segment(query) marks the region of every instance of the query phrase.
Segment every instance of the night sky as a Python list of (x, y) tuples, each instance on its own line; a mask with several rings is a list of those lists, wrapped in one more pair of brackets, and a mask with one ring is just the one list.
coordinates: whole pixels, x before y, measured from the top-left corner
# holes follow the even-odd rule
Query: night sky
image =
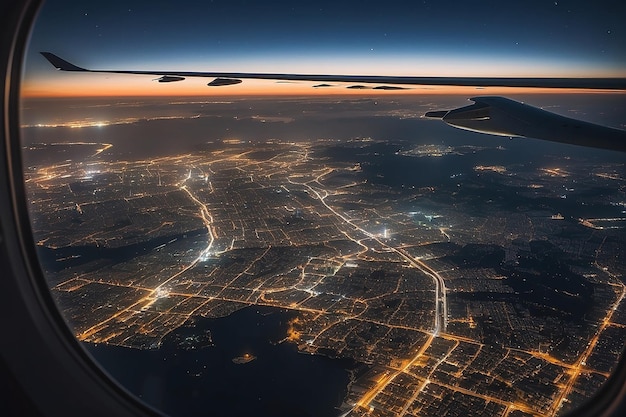
[[(277, 1), (270, 2), (222, 0), (197, 2), (171, 1), (50, 1), (44, 5), (35, 25), (27, 58), (24, 85), (24, 95), (93, 94), (104, 91), (117, 94), (180, 94), (209, 93), (204, 79), (161, 85), (150, 82), (151, 77), (58, 73), (37, 52), (50, 51), (80, 66), (97, 69), (118, 69), (322, 73), (433, 76), (571, 76), (575, 77), (626, 76), (626, 2), (621, 1), (467, 1), (367, 1), (349, 2), (321, 1), (311, 2)], [(247, 88), (267, 88), (268, 84), (247, 81), (241, 86), (220, 88), (245, 93)], [(297, 87), (274, 84), (273, 89), (282, 91)]]

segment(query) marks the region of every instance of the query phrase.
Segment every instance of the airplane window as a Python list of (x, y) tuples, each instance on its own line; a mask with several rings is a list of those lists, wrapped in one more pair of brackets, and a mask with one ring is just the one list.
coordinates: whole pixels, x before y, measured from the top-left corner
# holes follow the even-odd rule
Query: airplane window
[(615, 368), (626, 343), (626, 169), (626, 69), (626, 3), (616, 2), (363, 2), (253, 2), (229, 0), (194, 3), (119, 1), (96, 3), (51, 1), (42, 6), (32, 31), (21, 84), (21, 142), (25, 185), (34, 243), (51, 294), (77, 340), (107, 373), (141, 400), (172, 416), (532, 416), (562, 416), (579, 408), (601, 388)]

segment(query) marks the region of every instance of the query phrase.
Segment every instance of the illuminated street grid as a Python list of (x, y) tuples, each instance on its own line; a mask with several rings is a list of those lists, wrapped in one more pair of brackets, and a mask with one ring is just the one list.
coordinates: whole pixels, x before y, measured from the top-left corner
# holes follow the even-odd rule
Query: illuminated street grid
[[(79, 340), (148, 349), (158, 347), (164, 336), (195, 316), (221, 317), (250, 305), (265, 305), (297, 311), (286, 338), (305, 352), (352, 358), (370, 367), (354, 377), (343, 406), (342, 415), (365, 416), (556, 415), (582, 402), (605, 381), (624, 345), (626, 314), (623, 308), (623, 230), (624, 219), (581, 219), (568, 224), (578, 232), (568, 239), (562, 215), (546, 211), (505, 211), (496, 206), (479, 214), (471, 210), (462, 198), (451, 204), (437, 204), (438, 186), (400, 191), (364, 180), (361, 165), (322, 157), (324, 150), (337, 142), (321, 140), (305, 143), (241, 143), (230, 141), (196, 153), (148, 160), (107, 162), (103, 159), (31, 168), (26, 174), (37, 245), (50, 252), (67, 250), (67, 258), (57, 261), (73, 266), (49, 275), (54, 295)], [(572, 264), (571, 270), (586, 281), (579, 294), (547, 288), (575, 310), (584, 297), (590, 305), (583, 320), (568, 319), (573, 313), (540, 302), (518, 303), (515, 298), (542, 288), (520, 289), (508, 285), (517, 276), (522, 283), (539, 273), (519, 263), (534, 259), (529, 242), (548, 240), (571, 259), (591, 258), (594, 262)], [(537, 167), (523, 173), (501, 166), (476, 166), (474, 172), (493, 181), (522, 187), (528, 198), (551, 198), (562, 192), (561, 178), (575, 174), (558, 167)], [(579, 187), (625, 184), (614, 165), (583, 173)], [(438, 157), (457, 150), (430, 145), (403, 151), (406, 157)], [(500, 250), (505, 255), (501, 265), (490, 265), (476, 260)], [(356, 141), (344, 145), (358, 150), (368, 141)]]

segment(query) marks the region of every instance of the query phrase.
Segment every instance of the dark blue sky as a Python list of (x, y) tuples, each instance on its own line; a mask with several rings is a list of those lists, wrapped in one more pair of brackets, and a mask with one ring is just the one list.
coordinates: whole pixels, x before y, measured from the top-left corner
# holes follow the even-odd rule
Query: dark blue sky
[(26, 74), (28, 82), (62, 80), (36, 52), (43, 50), (51, 51), (79, 65), (96, 68), (151, 69), (243, 71), (417, 75), (553, 76), (626, 76), (626, 3), (620, 0), (610, 1), (415, 1), (303, 2), (275, 1), (269, 2), (228, 0), (194, 2), (174, 1), (58, 1), (50, 0), (42, 9), (33, 33)]

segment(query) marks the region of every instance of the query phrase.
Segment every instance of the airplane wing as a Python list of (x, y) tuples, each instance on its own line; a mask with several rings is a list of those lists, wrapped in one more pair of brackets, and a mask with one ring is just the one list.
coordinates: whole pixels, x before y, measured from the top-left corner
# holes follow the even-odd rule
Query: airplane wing
[[(451, 126), (482, 133), (511, 137), (524, 137), (548, 140), (564, 143), (626, 152), (626, 131), (602, 126), (554, 114), (535, 107), (502, 97), (485, 96), (472, 98), (475, 104), (457, 109), (430, 112), (426, 113), (426, 117), (439, 118)], [(603, 90), (626, 90), (626, 78), (557, 78), (449, 77), (372, 76), (344, 75), (257, 73), (166, 71), (104, 70), (86, 69), (75, 65), (49, 52), (40, 52), (57, 70), (79, 72), (150, 75), (160, 76), (159, 82), (177, 82), (189, 77), (199, 77), (214, 78), (207, 85), (212, 87), (239, 84), (245, 79), (262, 79), (266, 80), (359, 83), (346, 88), (368, 88), (359, 84), (379, 84), (370, 88), (387, 90), (404, 89), (398, 85), (429, 85), (452, 86), (497, 87), (565, 88)], [(327, 87), (329, 84), (321, 84), (314, 87)]]
[(534, 138), (576, 145), (626, 152), (626, 131), (607, 127), (559, 115), (519, 102), (507, 98), (495, 96), (483, 96), (470, 98), (475, 104), (447, 111), (434, 111), (425, 113), (426, 117), (441, 119), (448, 124), (461, 129), (501, 136)]
[[(522, 87), (555, 88), (605, 89), (616, 90), (626, 90), (626, 78), (510, 78), (476, 77), (422, 77), (400, 76), (375, 76), (341, 75), (291, 74), (267, 73), (194, 72), (184, 71), (157, 71), (113, 70), (100, 70), (86, 69), (75, 65), (49, 52), (40, 52), (57, 70), (81, 72), (125, 74), (154, 75), (163, 77), (158, 81), (165, 82), (181, 81), (186, 77), (201, 77), (214, 78), (231, 81), (234, 85), (244, 79), (255, 79), (299, 81), (360, 83), (374, 84), (464, 86), (487, 87)], [(227, 81), (221, 81), (211, 85), (228, 85)], [(385, 89), (386, 85), (381, 85), (379, 89)]]

